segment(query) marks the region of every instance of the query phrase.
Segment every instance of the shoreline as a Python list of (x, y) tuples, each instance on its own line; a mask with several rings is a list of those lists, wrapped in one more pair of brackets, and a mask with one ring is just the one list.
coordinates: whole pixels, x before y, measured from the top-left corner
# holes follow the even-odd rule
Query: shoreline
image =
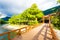
[(29, 25), (14, 25), (4, 24), (2, 27), (5, 29), (9, 30), (13, 30), (20, 29), (20, 28), (28, 26)]

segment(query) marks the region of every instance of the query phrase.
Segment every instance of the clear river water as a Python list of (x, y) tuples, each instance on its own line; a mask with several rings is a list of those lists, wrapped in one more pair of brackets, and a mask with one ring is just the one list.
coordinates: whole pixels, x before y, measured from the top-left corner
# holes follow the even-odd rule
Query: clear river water
[[(2, 26), (4, 25), (0, 25), (0, 34), (8, 31), (6, 28), (5, 30)], [(0, 40), (2, 40), (4, 37), (4, 40), (9, 40), (7, 38), (7, 34), (6, 34), (2, 36), (0, 36)]]

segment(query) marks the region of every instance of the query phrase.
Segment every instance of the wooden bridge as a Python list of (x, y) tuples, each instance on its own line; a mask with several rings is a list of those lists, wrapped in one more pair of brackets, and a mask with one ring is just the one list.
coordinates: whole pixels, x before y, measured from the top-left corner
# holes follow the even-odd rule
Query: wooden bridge
[[(10, 40), (58, 40), (56, 33), (54, 31), (52, 25), (51, 27), (51, 23), (50, 19), (52, 18), (49, 18), (53, 15), (49, 14), (51, 15), (44, 16), (43, 19), (43, 24), (36, 25), (30, 26), (25, 27), (20, 29), (14, 30), (0, 34), (0, 36), (2, 36), (6, 34), (7, 34), (7, 39)], [(49, 23), (44, 23), (45, 18), (48, 18), (49, 19)], [(0, 40), (6, 40), (4, 38)], [(12, 34), (10, 33), (15, 32)], [(13, 38), (11, 38), (12, 36)], [(14, 36), (15, 37), (13, 37), (13, 36)]]

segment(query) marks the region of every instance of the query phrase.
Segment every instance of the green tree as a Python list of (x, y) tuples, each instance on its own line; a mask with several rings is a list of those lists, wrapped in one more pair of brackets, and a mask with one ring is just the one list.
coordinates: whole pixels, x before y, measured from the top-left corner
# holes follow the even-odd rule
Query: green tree
[[(18, 15), (13, 16), (9, 19), (9, 23), (20, 24), (31, 24), (38, 23), (42, 16), (44, 16), (43, 12), (41, 11), (43, 10), (38, 9), (37, 5), (35, 4), (34, 4), (29, 8), (27, 9), (23, 12)], [(37, 19), (36, 20), (36, 18), (37, 18)], [(38, 19), (39, 19), (39, 20), (38, 21)]]

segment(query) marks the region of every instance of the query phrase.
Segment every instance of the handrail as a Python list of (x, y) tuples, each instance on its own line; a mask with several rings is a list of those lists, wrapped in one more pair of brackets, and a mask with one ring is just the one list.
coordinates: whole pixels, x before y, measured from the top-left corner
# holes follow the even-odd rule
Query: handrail
[[(30, 29), (27, 25), (27, 27), (20, 28), (20, 29), (13, 30), (6, 32), (5, 32), (1, 34), (0, 35), (1, 36), (6, 35), (4, 34), (8, 34), (8, 40), (11, 40), (10, 35), (11, 32), (14, 32), (19, 31), (17, 32), (18, 34), (16, 35), (21, 35), (22, 34), (21, 29), (22, 29), (26, 28), (26, 32), (30, 30), (31, 28), (31, 26), (30, 25)], [(33, 29), (35, 26), (38, 26), (38, 25), (33, 25), (34, 27), (32, 27)]]
[(59, 40), (57, 37), (57, 36), (54, 31), (51, 25), (51, 15), (49, 15), (49, 26), (48, 26), (50, 29), (52, 35), (52, 39), (55, 40)]
[(52, 40), (59, 40), (57, 37), (57, 36), (51, 25), (48, 26), (50, 29), (52, 37)]
[[(4, 33), (0, 34), (0, 36), (6, 35), (5, 34), (8, 34), (8, 40), (11, 40), (10, 35), (11, 32), (16, 32), (16, 31), (19, 31), (18, 33), (21, 34), (20, 30), (23, 29), (22, 27), (21, 29), (16, 29), (16, 30), (8, 31), (8, 32), (4, 32)], [(25, 27), (24, 27), (25, 28)]]
[(51, 25), (51, 16), (56, 15), (54, 14), (48, 14), (50, 15), (43, 16), (43, 24), (46, 17), (47, 19), (48, 17), (49, 23), (48, 22), (49, 26), (48, 26), (50, 29), (52, 35), (52, 39), (55, 40), (59, 40), (57, 37), (57, 36), (54, 31)]
[(0, 35), (1, 36), (9, 33), (15, 31), (25, 28), (26, 27), (24, 27), (19, 29), (8, 31), (9, 32), (5, 32), (1, 34)]

